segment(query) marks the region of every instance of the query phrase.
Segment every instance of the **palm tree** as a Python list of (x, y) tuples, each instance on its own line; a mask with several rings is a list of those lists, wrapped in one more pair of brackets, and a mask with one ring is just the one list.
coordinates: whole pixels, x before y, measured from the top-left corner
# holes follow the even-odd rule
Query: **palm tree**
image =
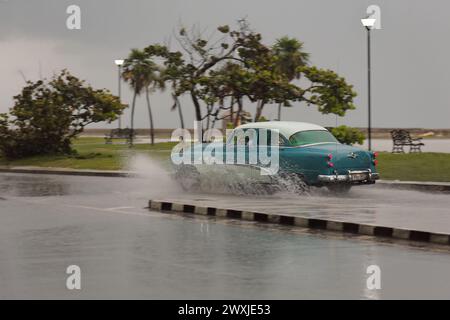
[[(274, 54), (277, 58), (277, 65), (279, 72), (285, 75), (288, 80), (292, 81), (295, 79), (300, 79), (301, 74), (298, 70), (298, 67), (307, 65), (309, 62), (309, 53), (303, 52), (303, 42), (300, 41), (294, 38), (290, 38), (285, 36), (276, 40), (275, 44), (272, 48)], [(279, 103), (278, 110), (278, 120), (281, 120), (281, 111), (282, 103)]]
[(161, 85), (159, 74), (159, 69), (158, 67), (145, 52), (137, 49), (132, 49), (132, 50), (127, 59), (125, 60), (123, 68), (123, 79), (130, 84), (133, 91), (132, 109), (131, 116), (131, 130), (134, 130), (134, 121), (136, 98), (145, 90), (150, 126), (150, 136), (151, 144), (154, 145), (154, 126), (149, 94), (151, 90)]
[(185, 128), (184, 123), (184, 118), (183, 113), (181, 108), (181, 104), (178, 97), (175, 93), (172, 93), (173, 105), (171, 109), (171, 111), (175, 110), (176, 108), (178, 111), (178, 113), (180, 121), (180, 125), (183, 130)]

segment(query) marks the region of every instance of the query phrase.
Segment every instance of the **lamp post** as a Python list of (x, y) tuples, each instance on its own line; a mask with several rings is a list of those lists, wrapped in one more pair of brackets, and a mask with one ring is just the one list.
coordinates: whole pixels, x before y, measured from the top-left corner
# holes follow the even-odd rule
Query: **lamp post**
[(367, 55), (368, 69), (367, 67), (368, 75), (368, 150), (371, 151), (371, 40), (370, 36), (371, 34), (370, 32), (374, 25), (375, 25), (376, 19), (372, 18), (364, 18), (366, 19), (361, 19), (362, 24), (366, 28), (367, 32)]
[[(119, 100), (121, 103), (121, 68), (124, 62), (124, 60), (122, 59), (118, 59), (114, 61), (115, 63), (118, 67), (118, 94)], [(120, 115), (118, 120), (119, 124), (119, 129), (123, 128), (122, 127), (121, 119), (121, 115)]]

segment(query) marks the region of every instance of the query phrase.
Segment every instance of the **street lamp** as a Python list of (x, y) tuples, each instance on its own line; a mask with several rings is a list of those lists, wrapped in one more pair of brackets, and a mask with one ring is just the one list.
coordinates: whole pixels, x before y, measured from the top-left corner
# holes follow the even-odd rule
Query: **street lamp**
[[(124, 62), (124, 60), (122, 59), (117, 59), (114, 61), (117, 66), (118, 66), (118, 94), (119, 100), (121, 103), (121, 68)], [(120, 130), (122, 126), (121, 119), (121, 115), (120, 115), (118, 120), (119, 122), (119, 128)]]
[(364, 18), (366, 19), (361, 19), (362, 25), (366, 28), (367, 32), (367, 37), (368, 69), (368, 150), (371, 151), (371, 43), (370, 32), (373, 27), (374, 27), (376, 20), (377, 19), (371, 18)]

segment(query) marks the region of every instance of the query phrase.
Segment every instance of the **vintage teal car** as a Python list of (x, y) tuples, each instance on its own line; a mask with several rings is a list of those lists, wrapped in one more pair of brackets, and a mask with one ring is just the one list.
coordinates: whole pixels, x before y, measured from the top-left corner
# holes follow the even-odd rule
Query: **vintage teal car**
[[(227, 184), (248, 184), (254, 186), (260, 186), (277, 187), (281, 185), (288, 185), (295, 191), (300, 187), (309, 186), (326, 187), (335, 192), (341, 193), (348, 192), (353, 185), (372, 184), (380, 177), (376, 170), (377, 162), (377, 153), (367, 151), (351, 146), (342, 144), (325, 128), (314, 124), (298, 122), (278, 122), (259, 122), (242, 125), (233, 130), (225, 142), (218, 142), (211, 144), (194, 145), (190, 150), (193, 154), (188, 156), (191, 162), (177, 165), (175, 175), (185, 189), (192, 189), (198, 187), (201, 183), (202, 177), (219, 180)], [(252, 159), (252, 152), (258, 155), (264, 154), (270, 156), (277, 157), (278, 164), (274, 171), (273, 161), (269, 163), (260, 159)], [(274, 145), (272, 136), (279, 139)]]

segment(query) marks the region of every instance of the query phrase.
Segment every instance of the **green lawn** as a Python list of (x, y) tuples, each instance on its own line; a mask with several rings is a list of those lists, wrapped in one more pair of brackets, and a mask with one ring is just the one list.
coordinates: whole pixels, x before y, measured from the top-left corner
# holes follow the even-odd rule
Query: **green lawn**
[(388, 180), (421, 181), (450, 182), (450, 154), (442, 153), (401, 154), (381, 153), (379, 155), (379, 163), (378, 168), (381, 175), (381, 179)]
[(115, 170), (126, 169), (127, 159), (131, 156), (137, 154), (143, 154), (155, 159), (160, 160), (169, 159), (170, 151), (175, 144), (171, 142), (163, 143), (158, 143), (153, 146), (146, 144), (137, 144), (132, 148), (130, 148), (120, 140), (115, 140), (113, 144), (106, 145), (103, 138), (87, 137), (82, 137), (74, 141), (73, 147), (78, 153), (77, 155), (69, 156), (60, 155), (36, 156), (8, 162), (4, 159), (0, 158), (0, 165), (23, 166), (55, 167), (62, 168), (85, 169), (110, 170)]
[[(78, 154), (74, 156), (39, 156), (8, 162), (0, 157), (0, 165), (53, 167), (81, 169), (116, 170), (126, 169), (127, 159), (131, 156), (137, 154), (142, 154), (162, 162), (169, 163), (169, 159), (170, 151), (175, 144), (171, 142), (163, 143), (158, 143), (153, 146), (146, 144), (137, 144), (131, 150), (126, 144), (121, 144), (117, 141), (111, 145), (106, 145), (103, 138), (85, 137), (74, 140), (74, 148), (77, 150)], [(379, 153), (379, 164), (378, 168), (382, 179), (387, 180), (420, 181), (429, 181), (450, 182), (450, 154), (440, 153), (402, 154)]]

